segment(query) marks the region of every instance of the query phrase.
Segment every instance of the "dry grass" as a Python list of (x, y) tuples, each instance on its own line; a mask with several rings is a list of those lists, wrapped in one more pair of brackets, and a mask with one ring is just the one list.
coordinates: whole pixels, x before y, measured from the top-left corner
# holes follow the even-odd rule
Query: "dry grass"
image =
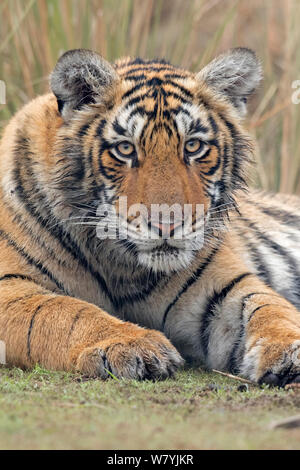
[(296, 0), (269, 0), (265, 3), (258, 0), (173, 0), (2, 0), (0, 6), (0, 78), (7, 84), (7, 105), (1, 107), (0, 126), (4, 125), (13, 113), (31, 98), (46, 91), (48, 87), (47, 77), (61, 52), (71, 48), (83, 47), (95, 49), (111, 61), (124, 55), (155, 57), (164, 57), (175, 63), (197, 70), (218, 53), (230, 47), (245, 46), (255, 49), (263, 61), (265, 73), (265, 80), (258, 94), (251, 104), (250, 117), (247, 124), (259, 141), (257, 184), (269, 189), (300, 193), (300, 140), (298, 136), (300, 124), (300, 105), (291, 104), (292, 82), (299, 79), (300, 53), (298, 49), (300, 30), (297, 22), (300, 12), (300, 2)]

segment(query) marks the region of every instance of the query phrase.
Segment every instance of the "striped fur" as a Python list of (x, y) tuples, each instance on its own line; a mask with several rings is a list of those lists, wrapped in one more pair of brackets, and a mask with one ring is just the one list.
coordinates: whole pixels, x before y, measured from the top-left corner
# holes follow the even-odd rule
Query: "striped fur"
[[(107, 377), (111, 371), (117, 376), (136, 378), (163, 378), (172, 374), (183, 362), (181, 358), (213, 368), (232, 371), (251, 379), (281, 385), (299, 379), (300, 315), (300, 200), (294, 196), (272, 195), (246, 189), (255, 146), (239, 122), (245, 111), (247, 98), (257, 86), (261, 76), (260, 65), (252, 52), (246, 49), (236, 49), (218, 58), (196, 75), (161, 61), (148, 61), (126, 58), (112, 66), (90, 51), (70, 51), (60, 59), (51, 77), (52, 93), (34, 100), (17, 113), (5, 130), (0, 149), (1, 194), (0, 215), (0, 340), (5, 341), (8, 364), (29, 368), (37, 362), (52, 369), (78, 370), (90, 376)], [(117, 240), (101, 240), (96, 235), (99, 203), (109, 203), (119, 212), (118, 199), (126, 195), (129, 206), (140, 203), (150, 209), (151, 204), (190, 204), (193, 210), (193, 229), (197, 232), (196, 204), (204, 206), (204, 246), (193, 239), (176, 240), (174, 236), (166, 241), (161, 236), (152, 241), (131, 231), (126, 239), (120, 228)], [(199, 139), (201, 152), (195, 156), (186, 153), (185, 144), (190, 139)], [(117, 153), (118, 143), (128, 141), (135, 149), (128, 159)]]

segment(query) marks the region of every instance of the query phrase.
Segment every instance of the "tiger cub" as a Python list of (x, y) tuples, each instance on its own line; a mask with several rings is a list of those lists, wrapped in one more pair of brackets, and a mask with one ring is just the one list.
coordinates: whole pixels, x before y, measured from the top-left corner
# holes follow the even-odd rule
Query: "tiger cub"
[(247, 48), (236, 48), (218, 57), (197, 74), (175, 67), (164, 61), (124, 58), (112, 66), (96, 53), (86, 50), (70, 50), (60, 58), (51, 76), (51, 93), (33, 100), (15, 115), (6, 128), (1, 142), (0, 267), (0, 340), (5, 344), (7, 365), (30, 368), (37, 363), (47, 368), (80, 372), (88, 376), (106, 378), (113, 372), (114, 376), (138, 379), (159, 379), (168, 377), (186, 361), (236, 373), (254, 381), (282, 386), (300, 379), (300, 200), (293, 196), (271, 195), (247, 189), (247, 179), (255, 151), (253, 142), (241, 125), (248, 99), (261, 80), (261, 66), (254, 53)]

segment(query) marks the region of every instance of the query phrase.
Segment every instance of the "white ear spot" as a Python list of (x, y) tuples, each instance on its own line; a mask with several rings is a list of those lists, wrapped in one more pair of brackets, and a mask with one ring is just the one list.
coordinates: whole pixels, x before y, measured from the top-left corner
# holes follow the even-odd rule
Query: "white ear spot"
[(255, 54), (252, 50), (245, 48), (235, 48), (220, 56), (215, 59), (201, 70), (196, 77), (199, 81), (204, 82), (215, 89), (228, 98), (242, 117), (246, 112), (246, 107), (247, 99), (257, 88), (262, 78), (262, 69), (260, 63)]

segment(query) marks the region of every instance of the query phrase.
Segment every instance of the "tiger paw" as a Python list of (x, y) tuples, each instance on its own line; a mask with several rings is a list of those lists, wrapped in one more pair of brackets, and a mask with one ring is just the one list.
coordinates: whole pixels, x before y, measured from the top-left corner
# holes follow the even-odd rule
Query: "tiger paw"
[(141, 380), (145, 379), (160, 380), (170, 377), (184, 362), (180, 355), (164, 335), (158, 332), (150, 330), (142, 330), (144, 334), (138, 337), (123, 337), (111, 338), (99, 342), (82, 350), (77, 359), (75, 369), (88, 376), (93, 377), (107, 378), (112, 374), (118, 378), (124, 378)]
[[(243, 367), (243, 375), (245, 375), (261, 384), (266, 384), (273, 386), (283, 387), (288, 384), (293, 383), (300, 383), (300, 334), (299, 339), (288, 344), (284, 341), (276, 343), (276, 342), (257, 345), (253, 347), (245, 357)], [(252, 374), (250, 371), (252, 368)]]

